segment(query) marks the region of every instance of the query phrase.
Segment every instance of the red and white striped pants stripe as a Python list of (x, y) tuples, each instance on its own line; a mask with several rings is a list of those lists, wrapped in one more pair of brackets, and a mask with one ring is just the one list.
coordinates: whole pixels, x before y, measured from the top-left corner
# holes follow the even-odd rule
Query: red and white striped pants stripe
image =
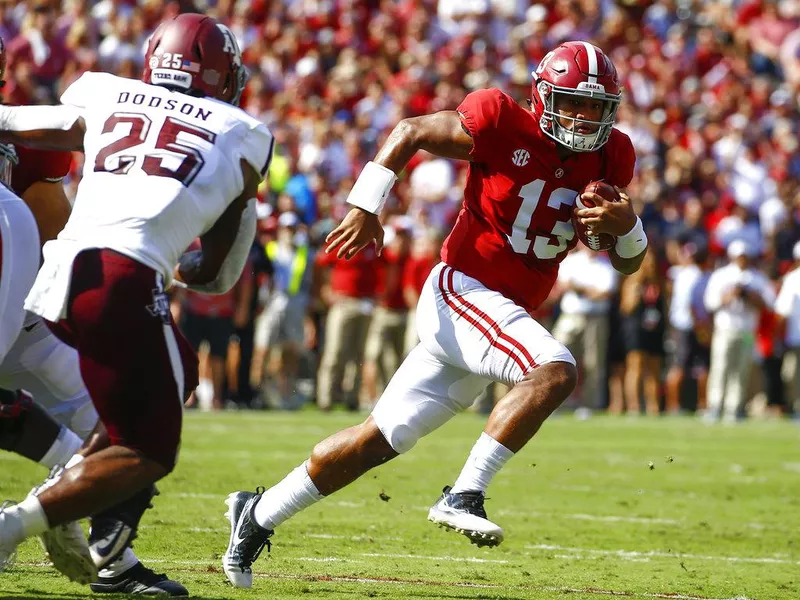
[(444, 264), (438, 264), (432, 271), (422, 291), (416, 313), (420, 344), (412, 350), (393, 377), (373, 412), (374, 420), (394, 449), (399, 452), (406, 452), (422, 437), (442, 425), (461, 409), (468, 408), (490, 380), (514, 386), (533, 369), (550, 362), (576, 363), (571, 353), (521, 307), (499, 293), (488, 289), (478, 281)]

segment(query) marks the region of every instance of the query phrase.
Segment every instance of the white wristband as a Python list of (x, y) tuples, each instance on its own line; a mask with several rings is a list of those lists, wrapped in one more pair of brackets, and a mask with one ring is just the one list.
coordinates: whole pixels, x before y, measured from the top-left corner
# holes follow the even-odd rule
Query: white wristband
[(67, 105), (47, 106), (11, 106), (1, 105), (0, 110), (0, 131), (10, 131), (15, 132), (47, 129), (68, 131), (81, 115), (75, 107)]
[(637, 215), (635, 224), (631, 230), (626, 234), (617, 238), (615, 246), (615, 250), (618, 256), (622, 258), (632, 258), (642, 253), (647, 247), (648, 243), (641, 219)]
[(370, 160), (364, 167), (347, 198), (348, 203), (373, 214), (380, 215), (390, 191), (397, 179), (397, 175), (391, 170)]

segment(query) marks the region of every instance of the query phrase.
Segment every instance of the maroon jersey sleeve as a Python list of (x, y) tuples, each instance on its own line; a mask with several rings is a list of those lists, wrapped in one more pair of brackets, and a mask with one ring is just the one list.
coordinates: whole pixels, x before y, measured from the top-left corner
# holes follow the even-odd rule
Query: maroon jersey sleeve
[(32, 184), (40, 181), (57, 182), (67, 175), (70, 169), (72, 157), (70, 152), (39, 150), (16, 146), (15, 147), (19, 160), (18, 164), (13, 168), (11, 185), (14, 192), (21, 196)]
[(625, 134), (618, 130), (613, 129), (607, 145), (605, 169), (608, 182), (618, 187), (623, 188), (627, 187), (630, 183), (633, 177), (636, 158), (633, 145), (629, 137)]
[(514, 103), (510, 97), (496, 88), (477, 90), (467, 95), (457, 109), (463, 125), (469, 133), (473, 140), (472, 158), (478, 162), (485, 162), (489, 157), (497, 152), (497, 143), (502, 140), (499, 131), (510, 120), (509, 109)]

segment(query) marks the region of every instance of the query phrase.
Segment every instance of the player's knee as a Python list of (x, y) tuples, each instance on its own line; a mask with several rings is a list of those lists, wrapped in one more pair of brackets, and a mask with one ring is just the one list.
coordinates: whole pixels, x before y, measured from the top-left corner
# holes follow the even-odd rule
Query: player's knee
[(412, 449), (423, 435), (407, 423), (397, 423), (383, 424), (380, 426), (373, 421), (372, 426), (374, 430), (373, 435), (385, 444), (397, 455), (405, 453)]
[(399, 454), (405, 453), (412, 449), (416, 444), (420, 437), (412, 428), (405, 424), (398, 424), (387, 431), (385, 437), (382, 432), (381, 435), (392, 449)]
[(550, 384), (553, 395), (557, 395), (563, 401), (575, 390), (578, 378), (578, 372), (575, 364), (568, 362), (555, 362), (545, 366), (549, 366), (548, 380)]
[(357, 432), (356, 437), (357, 442), (364, 466), (368, 469), (378, 466), (390, 460), (395, 457), (400, 453), (390, 442), (381, 430), (377, 425), (371, 416), (363, 423), (356, 427)]
[(547, 386), (551, 397), (558, 398), (561, 403), (573, 392), (577, 384), (578, 374), (576, 366), (573, 362), (561, 361), (547, 363), (537, 368), (526, 377), (526, 380), (535, 380), (537, 387), (543, 384)]
[(32, 398), (28, 394), (17, 391), (0, 389), (0, 449), (11, 451), (15, 449), (24, 431), (27, 417), (33, 405)]

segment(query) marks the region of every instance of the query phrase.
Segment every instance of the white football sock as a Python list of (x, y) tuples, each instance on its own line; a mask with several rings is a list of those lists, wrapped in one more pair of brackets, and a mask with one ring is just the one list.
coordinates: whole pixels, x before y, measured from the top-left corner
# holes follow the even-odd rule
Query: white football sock
[(474, 445), (464, 466), (450, 493), (470, 491), (485, 491), (493, 478), (514, 454), (514, 453), (488, 435), (484, 431)]
[(3, 538), (10, 540), (15, 545), (27, 538), (41, 534), (49, 528), (47, 519), (39, 500), (35, 496), (29, 495), (17, 505), (8, 507), (0, 513), (0, 530)]
[(74, 432), (62, 425), (59, 432), (58, 436), (49, 449), (39, 461), (39, 463), (50, 469), (57, 465), (64, 465), (82, 445), (82, 441)]
[(129, 546), (118, 559), (99, 572), (99, 577), (114, 577), (120, 575), (131, 568), (136, 565), (139, 561), (135, 554)]
[(319, 501), (323, 498), (308, 474), (306, 463), (305, 462), (290, 473), (280, 482), (265, 492), (255, 507), (254, 518), (259, 525), (267, 529), (273, 529), (299, 512)]

